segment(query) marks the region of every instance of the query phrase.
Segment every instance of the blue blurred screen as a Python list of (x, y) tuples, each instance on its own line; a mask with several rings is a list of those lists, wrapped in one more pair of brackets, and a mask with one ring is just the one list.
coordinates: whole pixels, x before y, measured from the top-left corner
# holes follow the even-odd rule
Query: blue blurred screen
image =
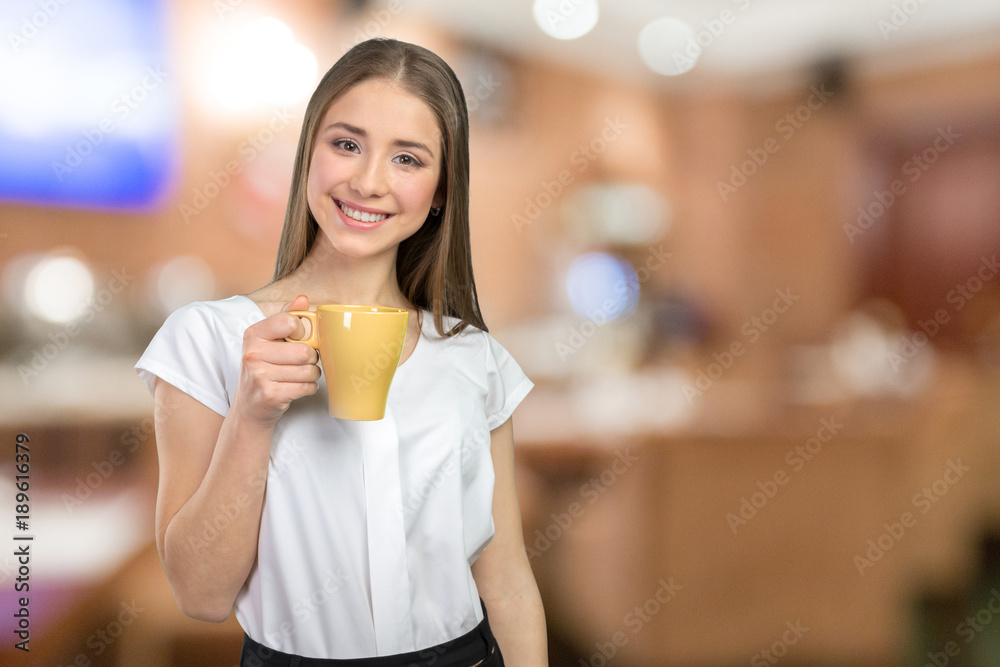
[(4, 43), (0, 49), (0, 199), (33, 204), (102, 209), (147, 209), (155, 206), (169, 188), (177, 168), (177, 116), (173, 73), (168, 68), (165, 12), (161, 0), (5, 0), (0, 7), (0, 28)]

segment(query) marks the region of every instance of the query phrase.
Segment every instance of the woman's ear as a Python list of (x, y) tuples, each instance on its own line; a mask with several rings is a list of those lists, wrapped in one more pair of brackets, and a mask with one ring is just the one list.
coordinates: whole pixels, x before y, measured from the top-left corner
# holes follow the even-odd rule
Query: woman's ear
[(447, 198), (447, 194), (445, 189), (444, 184), (440, 184), (439, 188), (436, 192), (432, 201), (432, 207), (436, 207), (439, 208), (444, 206), (446, 202)]

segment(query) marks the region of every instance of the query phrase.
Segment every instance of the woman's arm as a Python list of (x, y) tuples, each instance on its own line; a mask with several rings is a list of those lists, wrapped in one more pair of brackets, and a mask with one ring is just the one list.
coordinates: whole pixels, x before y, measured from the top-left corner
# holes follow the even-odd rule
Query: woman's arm
[[(304, 344), (283, 342), (283, 337), (302, 334), (298, 318), (278, 314), (246, 329), (239, 385), (229, 411), (224, 418), (164, 380), (156, 381), (154, 418), (159, 464), (159, 479), (156, 508), (156, 540), (158, 551), (179, 609), (192, 618), (216, 622), (225, 620), (255, 561), (272, 432), (275, 423), (293, 399), (316, 392), (318, 375), (313, 350)], [(301, 297), (291, 304), (298, 308), (305, 299)]]
[(491, 432), (491, 452), (495, 474), (495, 484), (492, 510), (495, 528), (495, 537), (471, 567), (480, 594), (487, 606), (491, 625), (507, 664), (519, 667), (543, 666), (548, 664), (546, 631), (543, 606), (537, 586), (525, 549), (514, 470), (513, 431), (512, 420), (508, 420)]
[(155, 426), (159, 465), (159, 480), (156, 509), (156, 540), (159, 554), (178, 606), (184, 614), (200, 620), (220, 622), (228, 618), (236, 595), (248, 576), (256, 555), (256, 547), (270, 439), (268, 431), (246, 425), (232, 412), (226, 419), (163, 380), (157, 380), (155, 388)]

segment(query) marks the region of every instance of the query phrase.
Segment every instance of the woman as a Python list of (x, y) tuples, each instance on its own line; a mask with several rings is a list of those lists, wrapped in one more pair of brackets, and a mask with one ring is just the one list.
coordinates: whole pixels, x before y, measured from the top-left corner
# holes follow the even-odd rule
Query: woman
[[(533, 385), (509, 354), (488, 334), (480, 314), (471, 266), (468, 223), (468, 121), (463, 92), (452, 70), (430, 50), (393, 40), (377, 39), (354, 46), (324, 77), (306, 108), (274, 279), (250, 295), (188, 305), (169, 316), (136, 367), (153, 393), (160, 472), (156, 517), (157, 547), (179, 608), (190, 617), (219, 622), (234, 610), (245, 632), (242, 665), (503, 665), (547, 665), (544, 618), (540, 597), (525, 553), (514, 475), (511, 413)], [(383, 420), (356, 423), (329, 417), (316, 351), (303, 343), (284, 340), (304, 337), (306, 322), (284, 311), (308, 308), (310, 303), (370, 304), (408, 309), (409, 328)]]

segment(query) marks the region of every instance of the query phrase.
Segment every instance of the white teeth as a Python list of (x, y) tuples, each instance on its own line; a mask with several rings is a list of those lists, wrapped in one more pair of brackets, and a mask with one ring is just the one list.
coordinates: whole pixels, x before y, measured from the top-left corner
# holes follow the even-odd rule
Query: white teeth
[(355, 220), (366, 223), (373, 222), (379, 222), (390, 216), (387, 214), (377, 214), (355, 210), (342, 203), (338, 202), (340, 209), (349, 217)]

